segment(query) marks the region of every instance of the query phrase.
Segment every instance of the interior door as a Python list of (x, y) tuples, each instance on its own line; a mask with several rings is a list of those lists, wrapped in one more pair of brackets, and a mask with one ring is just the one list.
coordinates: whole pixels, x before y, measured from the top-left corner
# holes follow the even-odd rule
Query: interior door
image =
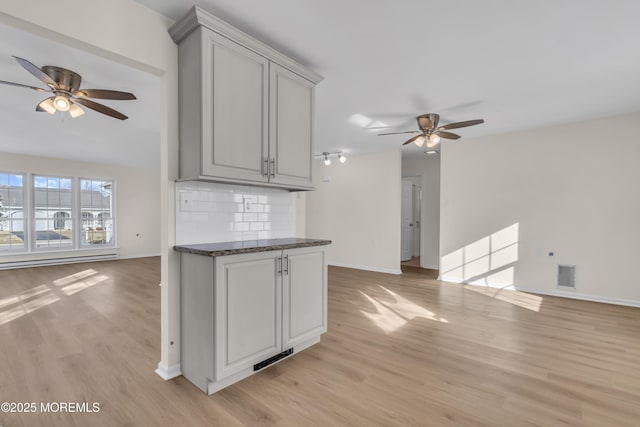
[(402, 179), (401, 222), (401, 261), (407, 261), (411, 260), (413, 252), (413, 228), (414, 224), (413, 217), (413, 184), (410, 180)]

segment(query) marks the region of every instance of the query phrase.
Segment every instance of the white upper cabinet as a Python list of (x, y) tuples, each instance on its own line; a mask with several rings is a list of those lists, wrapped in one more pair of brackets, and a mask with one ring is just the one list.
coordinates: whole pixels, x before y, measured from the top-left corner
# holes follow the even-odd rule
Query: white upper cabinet
[(207, 176), (256, 181), (262, 180), (264, 167), (261, 159), (266, 158), (268, 151), (268, 103), (265, 94), (269, 86), (269, 64), (267, 59), (213, 32), (206, 32), (207, 40), (202, 52), (204, 63), (212, 65), (203, 69), (203, 93), (212, 95), (203, 97), (202, 112), (203, 124), (202, 147), (202, 174)]
[(180, 179), (198, 179), (295, 189), (312, 189), (313, 139), (315, 86), (322, 78), (298, 63), (195, 6), (187, 15), (169, 30), (173, 38), (179, 45)]
[(270, 67), (270, 121), (270, 154), (272, 171), (271, 182), (295, 187), (300, 186), (310, 185), (313, 153), (313, 146), (312, 135), (313, 131), (314, 97), (315, 85), (287, 69), (271, 62)]

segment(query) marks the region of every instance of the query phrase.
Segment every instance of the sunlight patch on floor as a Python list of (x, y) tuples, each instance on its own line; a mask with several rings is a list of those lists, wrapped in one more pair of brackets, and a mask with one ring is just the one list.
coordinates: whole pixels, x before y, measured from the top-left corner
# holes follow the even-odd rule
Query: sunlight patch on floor
[(60, 301), (58, 294), (62, 291), (65, 296), (70, 296), (78, 292), (92, 287), (109, 279), (109, 276), (98, 274), (97, 270), (88, 269), (77, 273), (54, 280), (49, 285), (43, 284), (2, 299), (0, 299), (0, 326), (55, 302)]
[(360, 312), (369, 319), (384, 332), (387, 334), (391, 333), (403, 326), (409, 321), (418, 318), (422, 318), (436, 321), (444, 323), (449, 323), (446, 319), (439, 317), (434, 313), (423, 307), (382, 286), (378, 286), (389, 296), (382, 297), (372, 296), (362, 291), (359, 292), (374, 306), (376, 312), (369, 312), (362, 310)]
[[(16, 304), (0, 311), (0, 325), (7, 323), (55, 302), (61, 299), (52, 293), (50, 289), (46, 289), (45, 291), (32, 295), (29, 299), (22, 299), (16, 296)], [(38, 297), (33, 298), (34, 295)]]
[(83, 271), (54, 280), (53, 284), (60, 287), (73, 283), (90, 276), (97, 274), (97, 271), (93, 269), (88, 269)]
[(82, 290), (86, 289), (104, 281), (109, 279), (109, 277), (105, 275), (96, 275), (96, 276), (85, 278), (87, 279), (77, 281), (66, 286), (60, 289), (68, 296), (72, 295)]
[(506, 290), (482, 286), (470, 285), (465, 285), (464, 289), (485, 295), (489, 297), (515, 305), (532, 311), (539, 312), (541, 306), (543, 301), (543, 297), (537, 295), (511, 290)]

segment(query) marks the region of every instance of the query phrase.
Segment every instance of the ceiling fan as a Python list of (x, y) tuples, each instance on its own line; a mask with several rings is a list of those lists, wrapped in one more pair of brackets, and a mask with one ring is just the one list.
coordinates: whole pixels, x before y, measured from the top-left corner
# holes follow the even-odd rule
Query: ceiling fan
[(388, 135), (414, 133), (419, 133), (420, 135), (414, 136), (402, 144), (405, 145), (414, 143), (420, 148), (426, 141), (427, 147), (431, 148), (435, 146), (440, 142), (441, 138), (450, 139), (459, 139), (460, 135), (446, 131), (450, 129), (454, 129), (476, 125), (484, 123), (483, 119), (472, 120), (447, 124), (442, 126), (438, 126), (439, 122), (439, 114), (430, 113), (421, 115), (416, 118), (419, 130), (387, 133), (378, 134), (379, 136)]
[(133, 100), (137, 99), (132, 93), (100, 89), (80, 89), (81, 79), (80, 75), (70, 70), (55, 66), (44, 66), (40, 68), (25, 59), (14, 56), (17, 62), (27, 71), (47, 85), (47, 89), (17, 83), (0, 80), (0, 84), (29, 88), (41, 92), (51, 93), (54, 95), (37, 104), (36, 111), (45, 111), (52, 115), (58, 111), (68, 111), (72, 119), (86, 113), (79, 105), (81, 105), (98, 112), (122, 120), (127, 120), (127, 116), (107, 106), (93, 101), (87, 98), (119, 100)]

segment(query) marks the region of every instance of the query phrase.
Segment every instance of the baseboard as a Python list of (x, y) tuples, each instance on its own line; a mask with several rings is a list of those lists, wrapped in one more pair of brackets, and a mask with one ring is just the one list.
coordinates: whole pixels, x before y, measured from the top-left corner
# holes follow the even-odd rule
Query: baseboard
[(567, 291), (551, 290), (552, 291), (530, 288), (516, 287), (516, 290), (523, 292), (545, 295), (582, 300), (610, 304), (635, 307), (640, 307), (640, 301), (598, 296)]
[(546, 290), (533, 288), (529, 288), (517, 286), (492, 283), (477, 283), (462, 281), (456, 278), (449, 278), (441, 275), (438, 280), (467, 285), (486, 287), (517, 291), (565, 298), (589, 301), (594, 302), (635, 307), (640, 307), (640, 301), (606, 297), (584, 294), (571, 291), (551, 290)]
[(439, 270), (439, 265), (433, 265), (429, 264), (427, 265), (422, 265), (421, 268), (435, 270)]
[(358, 265), (339, 263), (331, 262), (328, 264), (332, 266), (363, 270), (391, 274), (398, 275), (402, 274), (401, 269), (391, 269), (369, 266)]
[(155, 257), (159, 257), (162, 255), (159, 253), (151, 253), (147, 254), (137, 254), (133, 255), (121, 256), (119, 254), (119, 259), (131, 259), (140, 258)]
[(437, 280), (460, 284), (474, 286), (486, 287), (498, 289), (513, 290), (519, 290), (513, 285), (507, 285), (503, 283), (483, 283), (471, 281), (465, 281), (458, 278), (452, 278), (445, 275), (440, 275)]
[(158, 362), (158, 367), (155, 371), (155, 373), (165, 380), (169, 380), (176, 377), (181, 375), (181, 368), (180, 363), (169, 366), (164, 365), (164, 364)]
[(454, 283), (463, 284), (468, 284), (462, 280), (458, 279), (460, 278), (451, 277), (441, 274), (438, 276), (438, 280), (443, 281)]
[[(90, 262), (116, 260), (119, 258), (117, 253), (111, 253), (92, 255), (82, 255), (80, 251), (77, 256), (69, 256), (55, 257), (51, 254), (46, 254), (39, 258), (35, 258), (21, 260), (0, 262), (0, 270), (38, 267)], [(47, 258), (48, 256), (52, 258)]]

